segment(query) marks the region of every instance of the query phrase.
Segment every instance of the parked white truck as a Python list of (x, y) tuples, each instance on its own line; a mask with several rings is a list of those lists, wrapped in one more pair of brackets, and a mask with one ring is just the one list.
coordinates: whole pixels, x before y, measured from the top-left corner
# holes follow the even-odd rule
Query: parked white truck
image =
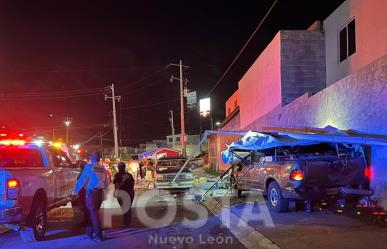
[(71, 201), (71, 194), (78, 175), (80, 171), (69, 159), (65, 153), (59, 149), (53, 146), (30, 143), (20, 139), (2, 139), (0, 136), (0, 224), (15, 224), (19, 226), (19, 232), (24, 241), (38, 241), (43, 239), (47, 228), (47, 212), (51, 209), (65, 205)]

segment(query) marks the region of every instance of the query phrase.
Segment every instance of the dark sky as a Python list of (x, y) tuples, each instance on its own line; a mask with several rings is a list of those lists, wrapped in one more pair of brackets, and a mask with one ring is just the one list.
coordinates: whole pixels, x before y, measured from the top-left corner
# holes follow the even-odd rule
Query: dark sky
[[(217, 1), (52, 1), (0, 1), (0, 125), (12, 128), (34, 129), (46, 133), (56, 127), (58, 136), (64, 134), (63, 120), (68, 116), (73, 121), (70, 133), (72, 142), (82, 142), (97, 132), (102, 124), (112, 122), (111, 102), (105, 102), (101, 89), (111, 83), (115, 83), (117, 94), (122, 96), (122, 100), (118, 105), (119, 123), (123, 145), (135, 145), (146, 140), (165, 138), (170, 132), (167, 110), (174, 109), (176, 130), (180, 129), (179, 122), (178, 82), (169, 83), (170, 74), (178, 75), (178, 69), (172, 67), (157, 74), (153, 73), (180, 59), (191, 67), (183, 73), (189, 79), (188, 88), (197, 91), (199, 96), (205, 96), (237, 54), (271, 5), (273, 0)], [(293, 0), (280, 0), (243, 54), (219, 86), (211, 95), (214, 107), (214, 122), (224, 119), (224, 102), (237, 88), (237, 82), (263, 49), (280, 29), (305, 29), (316, 20), (325, 18), (344, 1), (322, 0), (307, 1)], [(187, 133), (196, 133), (199, 128), (198, 111), (187, 112)], [(62, 98), (70, 95), (68, 91), (74, 91), (76, 98)], [(109, 132), (110, 127), (102, 128), (103, 132)], [(111, 140), (111, 133), (105, 137)]]

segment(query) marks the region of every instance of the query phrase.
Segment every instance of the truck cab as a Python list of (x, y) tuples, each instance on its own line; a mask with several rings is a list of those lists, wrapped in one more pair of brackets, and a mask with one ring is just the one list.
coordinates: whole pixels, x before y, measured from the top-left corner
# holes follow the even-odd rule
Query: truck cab
[(191, 169), (187, 166), (179, 175), (174, 184), (172, 182), (181, 168), (184, 164), (187, 158), (175, 157), (164, 157), (166, 158), (161, 158), (157, 160), (156, 167), (156, 178), (155, 185), (157, 189), (164, 189), (172, 191), (186, 191), (193, 187), (193, 175)]

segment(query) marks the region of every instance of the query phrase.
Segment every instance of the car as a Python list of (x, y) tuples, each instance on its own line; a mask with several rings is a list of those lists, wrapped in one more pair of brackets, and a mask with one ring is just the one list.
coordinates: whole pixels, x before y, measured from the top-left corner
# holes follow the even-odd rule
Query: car
[(7, 134), (1, 134), (0, 141), (0, 224), (15, 224), (19, 226), (19, 232), (24, 241), (38, 241), (43, 240), (47, 227), (47, 212), (51, 209), (66, 205), (72, 201), (71, 194), (76, 182), (77, 177), (81, 170), (73, 164), (64, 152), (58, 148), (48, 144), (44, 144), (40, 141), (29, 141), (22, 139), (6, 138)]
[(339, 143), (324, 143), (326, 142), (307, 145), (287, 146), (279, 146), (260, 150), (248, 151), (247, 156), (245, 150), (244, 161), (234, 163), (230, 180), (230, 184), (233, 188), (236, 194), (240, 197), (243, 191), (258, 190), (262, 192), (264, 196), (267, 196), (269, 207), (275, 211), (280, 212), (284, 212), (288, 210), (290, 201), (295, 201), (298, 203), (308, 201), (312, 202), (327, 199), (357, 199), (362, 197), (371, 195), (372, 191), (369, 188), (369, 180), (366, 175), (367, 166), (365, 158), (361, 153), (347, 145)]
[(191, 170), (189, 166), (185, 167), (176, 180), (172, 185), (172, 182), (186, 161), (186, 158), (180, 157), (164, 157), (166, 158), (161, 158), (157, 160), (156, 165), (156, 174), (155, 187), (160, 190), (162, 189), (166, 190), (175, 191), (187, 191), (193, 187), (193, 175)]

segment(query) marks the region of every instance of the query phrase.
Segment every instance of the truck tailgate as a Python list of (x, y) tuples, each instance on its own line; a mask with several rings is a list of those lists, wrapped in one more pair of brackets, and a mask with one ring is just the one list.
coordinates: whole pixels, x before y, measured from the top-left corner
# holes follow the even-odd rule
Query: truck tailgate
[(363, 184), (365, 180), (364, 171), (365, 166), (364, 163), (364, 159), (360, 157), (352, 158), (324, 157), (323, 160), (318, 158), (314, 159), (307, 159), (302, 167), (304, 174), (303, 187), (336, 187), (350, 185), (358, 185)]

